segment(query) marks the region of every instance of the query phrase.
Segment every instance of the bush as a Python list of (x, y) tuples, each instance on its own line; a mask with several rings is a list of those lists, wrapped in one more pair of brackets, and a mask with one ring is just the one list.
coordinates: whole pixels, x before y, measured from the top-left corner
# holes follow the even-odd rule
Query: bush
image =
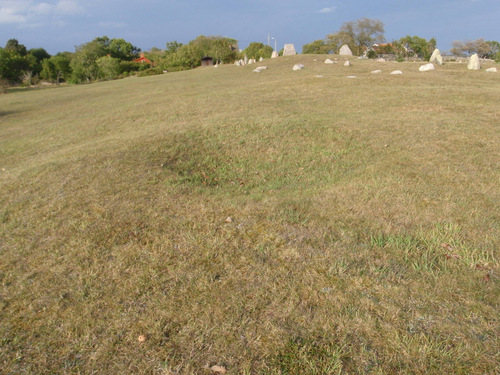
[(373, 59), (377, 57), (377, 53), (373, 50), (369, 50), (367, 54), (367, 56), (369, 59)]

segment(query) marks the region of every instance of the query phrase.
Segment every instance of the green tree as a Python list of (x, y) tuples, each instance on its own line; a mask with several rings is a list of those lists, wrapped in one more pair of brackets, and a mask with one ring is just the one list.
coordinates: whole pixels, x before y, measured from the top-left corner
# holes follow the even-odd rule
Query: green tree
[(302, 48), (302, 54), (327, 54), (331, 52), (331, 51), (330, 47), (326, 44), (324, 40), (317, 40), (305, 45)]
[(120, 72), (120, 59), (109, 56), (104, 56), (96, 59), (96, 64), (98, 68), (100, 78), (108, 79), (112, 79), (116, 77)]
[(41, 77), (52, 82), (54, 82), (59, 85), (62, 79), (66, 80), (70, 80), (71, 74), (70, 59), (63, 54), (59, 54), (52, 56), (48, 59), (43, 59), (42, 66)]
[(365, 49), (370, 47), (375, 43), (380, 43), (384, 42), (384, 24), (379, 20), (375, 20), (366, 18), (362, 18), (357, 20), (344, 23), (338, 32), (327, 36), (327, 43), (332, 51), (337, 51), (343, 44), (347, 44), (355, 55), (361, 55)]
[(30, 69), (30, 62), (26, 55), (22, 55), (18, 53), (18, 50), (14, 49), (0, 48), (0, 77), (12, 83), (17, 83), (21, 81), (22, 74)]
[(423, 38), (416, 36), (410, 36), (408, 35), (392, 43), (396, 47), (398, 55), (401, 57), (407, 58), (411, 56), (418, 57), (427, 60), (431, 57), (432, 53), (436, 47), (437, 42), (435, 38), (431, 38), (428, 42), (425, 38)]
[(109, 51), (108, 47), (109, 45), (109, 38), (105, 37), (99, 37), (88, 43), (78, 46), (71, 62), (72, 76), (71, 80), (75, 83), (91, 82), (99, 78), (99, 69), (96, 63), (97, 59), (107, 55)]
[(28, 54), (27, 49), (24, 45), (20, 44), (17, 39), (9, 39), (6, 44), (5, 46), (5, 50), (10, 53), (14, 53), (21, 56), (25, 56)]
[(123, 39), (111, 39), (108, 45), (107, 44), (108, 51), (112, 58), (116, 58), (122, 60), (130, 61), (138, 57), (138, 53), (141, 51), (140, 48), (134, 46), (129, 42), (128, 42)]
[(42, 70), (42, 61), (51, 57), (51, 56), (45, 49), (41, 48), (36, 48), (34, 49), (30, 49), (27, 56), (31, 64), (31, 69), (35, 75), (40, 73)]
[(249, 44), (249, 45), (243, 52), (247, 57), (256, 59), (265, 58), (270, 58), (272, 54), (273, 50), (273, 48), (262, 43), (257, 42), (253, 42)]

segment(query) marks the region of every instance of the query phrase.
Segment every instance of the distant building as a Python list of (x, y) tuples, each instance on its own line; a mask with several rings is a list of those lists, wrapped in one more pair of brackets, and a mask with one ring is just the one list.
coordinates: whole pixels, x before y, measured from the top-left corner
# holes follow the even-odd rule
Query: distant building
[(134, 62), (141, 63), (145, 63), (149, 64), (153, 66), (156, 65), (155, 63), (151, 61), (147, 58), (145, 56), (143, 52), (141, 52), (140, 55), (140, 57), (132, 61)]
[(201, 65), (202, 67), (207, 66), (213, 66), (213, 58), (208, 56), (206, 56), (201, 59)]

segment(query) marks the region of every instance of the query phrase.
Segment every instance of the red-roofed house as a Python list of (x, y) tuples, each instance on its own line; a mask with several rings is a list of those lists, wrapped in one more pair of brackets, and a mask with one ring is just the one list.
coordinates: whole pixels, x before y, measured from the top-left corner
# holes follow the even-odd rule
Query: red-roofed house
[(143, 52), (141, 52), (140, 55), (140, 57), (134, 60), (133, 61), (133, 62), (142, 63), (147, 63), (153, 66), (156, 65), (155, 63), (151, 61), (147, 58), (145, 56)]

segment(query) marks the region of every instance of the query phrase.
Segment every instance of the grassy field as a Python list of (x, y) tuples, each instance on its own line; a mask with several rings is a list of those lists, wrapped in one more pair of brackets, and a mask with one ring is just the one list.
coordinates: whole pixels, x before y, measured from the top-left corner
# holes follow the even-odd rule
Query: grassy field
[[(305, 55), (265, 61), (268, 70), (253, 74), (254, 65), (243, 67), (227, 66), (86, 85), (34, 90), (14, 90), (0, 98), (0, 374), (216, 374), (218, 365), (231, 374), (499, 374), (499, 337), (500, 153), (500, 74), (466, 70), (466, 64), (447, 64), (432, 72), (419, 73), (419, 64), (352, 60), (353, 67), (323, 64), (324, 57)], [(294, 63), (304, 63), (305, 70), (293, 72)], [(395, 68), (404, 71), (402, 76), (388, 75)]]

